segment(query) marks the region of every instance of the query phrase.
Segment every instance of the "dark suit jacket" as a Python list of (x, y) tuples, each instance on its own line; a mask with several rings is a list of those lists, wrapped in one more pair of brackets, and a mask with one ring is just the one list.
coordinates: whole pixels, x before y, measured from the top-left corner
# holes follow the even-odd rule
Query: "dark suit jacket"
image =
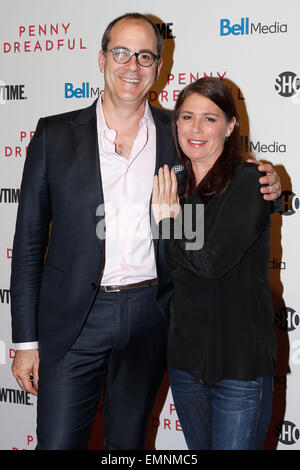
[[(270, 247), (269, 233), (270, 223), (270, 203), (262, 198), (258, 181), (259, 175), (256, 165), (245, 163), (237, 167), (234, 180), (223, 193), (214, 195), (205, 206), (204, 217), (204, 244), (202, 249), (188, 251), (184, 248), (186, 240), (171, 239), (167, 243), (168, 265), (172, 273), (174, 288), (171, 311), (168, 346), (168, 367), (198, 372), (199, 377), (207, 380), (216, 381), (224, 379), (253, 380), (260, 376), (275, 376), (276, 343), (274, 329), (274, 314), (271, 298), (271, 292), (268, 280)], [(201, 203), (196, 191), (191, 194), (185, 203), (195, 205)]]
[[(103, 203), (103, 198), (98, 149), (96, 115), (96, 101), (90, 107), (76, 111), (40, 119), (34, 136), (30, 143), (24, 168), (13, 248), (11, 283), (12, 333), (13, 342), (39, 341), (40, 358), (46, 363), (53, 363), (59, 360), (70, 347), (79, 333), (95, 297), (104, 266), (104, 255), (105, 242), (96, 236), (96, 228), (102, 217), (96, 215), (97, 207)], [(151, 107), (157, 132), (156, 172), (160, 166), (166, 163), (171, 167), (178, 162), (172, 141), (169, 112)], [(168, 316), (170, 295), (172, 286), (170, 275), (166, 272), (163, 242), (155, 240), (155, 251), (159, 281), (158, 302), (163, 315)], [(49, 228), (51, 224), (51, 235), (49, 241)]]

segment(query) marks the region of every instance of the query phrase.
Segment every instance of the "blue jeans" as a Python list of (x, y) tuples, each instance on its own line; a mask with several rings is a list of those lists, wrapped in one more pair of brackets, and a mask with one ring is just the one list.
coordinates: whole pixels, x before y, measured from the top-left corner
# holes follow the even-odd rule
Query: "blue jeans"
[(259, 450), (263, 448), (271, 417), (272, 408), (273, 382), (273, 377), (261, 377), (253, 381), (225, 380), (217, 382), (203, 382), (193, 373), (181, 370), (169, 369), (169, 375), (172, 393), (177, 413), (189, 450)]

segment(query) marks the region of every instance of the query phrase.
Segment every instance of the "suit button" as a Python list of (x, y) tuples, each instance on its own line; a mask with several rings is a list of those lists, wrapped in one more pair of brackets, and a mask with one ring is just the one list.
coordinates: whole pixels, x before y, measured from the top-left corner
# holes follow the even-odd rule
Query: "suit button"
[(91, 283), (91, 285), (92, 289), (96, 289), (97, 288), (97, 284), (95, 283)]

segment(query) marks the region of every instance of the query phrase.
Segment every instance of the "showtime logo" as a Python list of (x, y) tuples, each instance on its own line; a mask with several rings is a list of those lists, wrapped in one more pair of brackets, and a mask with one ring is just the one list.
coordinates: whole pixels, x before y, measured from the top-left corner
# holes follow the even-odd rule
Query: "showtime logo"
[(5, 304), (10, 304), (10, 290), (8, 289), (0, 289), (0, 303)]
[(295, 72), (287, 71), (280, 74), (279, 74), (275, 81), (275, 89), (278, 93), (280, 96), (289, 98), (290, 97), (295, 95), (299, 93), (300, 87), (300, 79)]
[(157, 23), (156, 25), (161, 34), (162, 38), (165, 39), (174, 39), (176, 36), (173, 35), (173, 23)]
[(23, 405), (32, 406), (33, 404), (30, 400), (31, 397), (29, 392), (26, 392), (23, 390), (18, 389), (0, 388), (0, 402), (4, 403), (17, 404)]
[(25, 100), (28, 98), (24, 95), (25, 91), (24, 89), (26, 85), (22, 84), (14, 85), (9, 85), (1, 84), (4, 82), (1, 82), (0, 87), (0, 102), (1, 104), (5, 104), (7, 99), (8, 101), (21, 100)]
[(18, 188), (0, 188), (0, 203), (19, 203), (20, 193), (20, 189)]
[(293, 331), (299, 326), (300, 320), (299, 314), (293, 309), (289, 307), (280, 307), (276, 312), (275, 318), (275, 322), (280, 330), (289, 332)]
[(300, 432), (298, 427), (297, 427), (295, 423), (288, 421), (282, 421), (280, 422), (279, 422), (276, 428), (275, 432), (276, 438), (277, 436), (280, 443), (287, 445), (291, 445), (295, 444), (298, 440), (300, 436)]
[(281, 198), (282, 198), (283, 210), (281, 211), (282, 215), (289, 216), (293, 215), (299, 210), (300, 204), (299, 198), (296, 194), (291, 191), (285, 190), (287, 191), (282, 191)]
[(251, 23), (249, 17), (245, 17), (240, 19), (240, 23), (231, 24), (231, 20), (227, 18), (220, 19), (220, 36), (227, 36), (232, 35), (236, 36), (253, 34), (257, 33), (258, 34), (270, 34), (287, 33), (287, 24), (281, 24), (277, 21), (276, 21), (269, 25), (265, 25), (260, 22), (256, 23)]
[[(6, 104), (6, 102), (4, 98), (3, 99), (3, 95), (2, 91), (1, 91), (0, 92), (0, 104)], [(0, 90), (1, 90), (3, 89), (1, 88), (6, 86), (5, 83), (5, 81), (4, 83), (1, 79), (0, 82)]]

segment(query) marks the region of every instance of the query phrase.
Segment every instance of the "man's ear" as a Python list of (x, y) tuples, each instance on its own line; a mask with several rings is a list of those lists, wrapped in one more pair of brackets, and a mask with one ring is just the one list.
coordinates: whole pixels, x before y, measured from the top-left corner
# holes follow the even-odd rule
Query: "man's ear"
[(104, 72), (105, 56), (104, 51), (101, 49), (99, 52), (98, 56), (98, 60), (99, 68), (102, 73)]
[(159, 61), (159, 63), (156, 69), (156, 74), (155, 79), (156, 81), (158, 77), (159, 77), (162, 66), (163, 61), (162, 60), (161, 58)]

